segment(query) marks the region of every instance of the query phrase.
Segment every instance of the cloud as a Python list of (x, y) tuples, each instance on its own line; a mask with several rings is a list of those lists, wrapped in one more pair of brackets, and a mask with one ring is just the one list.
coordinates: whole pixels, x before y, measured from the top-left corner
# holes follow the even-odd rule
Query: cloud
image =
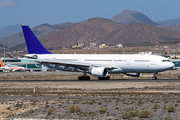
[(2, 0), (4, 1), (0, 1), (0, 8), (7, 7), (11, 7), (15, 6), (15, 3), (10, 0)]

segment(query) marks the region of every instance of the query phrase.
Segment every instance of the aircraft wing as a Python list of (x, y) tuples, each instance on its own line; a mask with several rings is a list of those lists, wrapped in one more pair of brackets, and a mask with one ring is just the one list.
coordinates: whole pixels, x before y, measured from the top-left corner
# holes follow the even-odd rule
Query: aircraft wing
[(52, 64), (56, 66), (57, 67), (59, 66), (72, 67), (79, 69), (88, 69), (92, 67), (104, 67), (108, 69), (116, 69), (120, 67), (110, 65), (98, 64), (92, 64), (84, 62), (79, 62), (81, 61), (76, 62), (70, 61), (59, 60), (41, 59), (31, 59), (21, 58), (17, 58), (19, 59), (32, 60), (37, 62), (41, 64), (43, 64), (47, 66), (50, 64)]

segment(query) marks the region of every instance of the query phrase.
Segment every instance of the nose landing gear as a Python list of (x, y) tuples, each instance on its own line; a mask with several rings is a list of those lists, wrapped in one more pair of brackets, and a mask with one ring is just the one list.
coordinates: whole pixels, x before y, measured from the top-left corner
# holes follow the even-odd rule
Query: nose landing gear
[(155, 75), (151, 78), (154, 80), (157, 80), (157, 76), (156, 78), (157, 73), (152, 73)]

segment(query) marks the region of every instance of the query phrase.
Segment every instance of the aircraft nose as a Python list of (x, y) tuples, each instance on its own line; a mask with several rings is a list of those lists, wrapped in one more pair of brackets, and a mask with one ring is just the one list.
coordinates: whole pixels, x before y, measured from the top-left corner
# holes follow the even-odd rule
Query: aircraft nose
[(172, 69), (174, 68), (174, 63), (170, 62), (169, 64), (169, 68)]

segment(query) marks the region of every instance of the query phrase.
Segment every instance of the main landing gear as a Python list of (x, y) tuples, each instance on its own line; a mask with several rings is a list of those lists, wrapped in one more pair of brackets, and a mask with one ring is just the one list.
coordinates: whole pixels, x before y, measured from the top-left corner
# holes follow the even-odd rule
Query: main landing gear
[(98, 77), (99, 80), (110, 80), (110, 77), (108, 76), (106, 77)]
[(79, 75), (78, 80), (90, 80), (90, 77), (88, 76), (80, 76)]
[(90, 77), (88, 76), (86, 76), (86, 71), (84, 71), (84, 76), (80, 76), (79, 75), (78, 80), (90, 80)]
[(152, 73), (155, 75), (151, 78), (154, 80), (157, 80), (157, 76), (156, 78), (157, 73)]

